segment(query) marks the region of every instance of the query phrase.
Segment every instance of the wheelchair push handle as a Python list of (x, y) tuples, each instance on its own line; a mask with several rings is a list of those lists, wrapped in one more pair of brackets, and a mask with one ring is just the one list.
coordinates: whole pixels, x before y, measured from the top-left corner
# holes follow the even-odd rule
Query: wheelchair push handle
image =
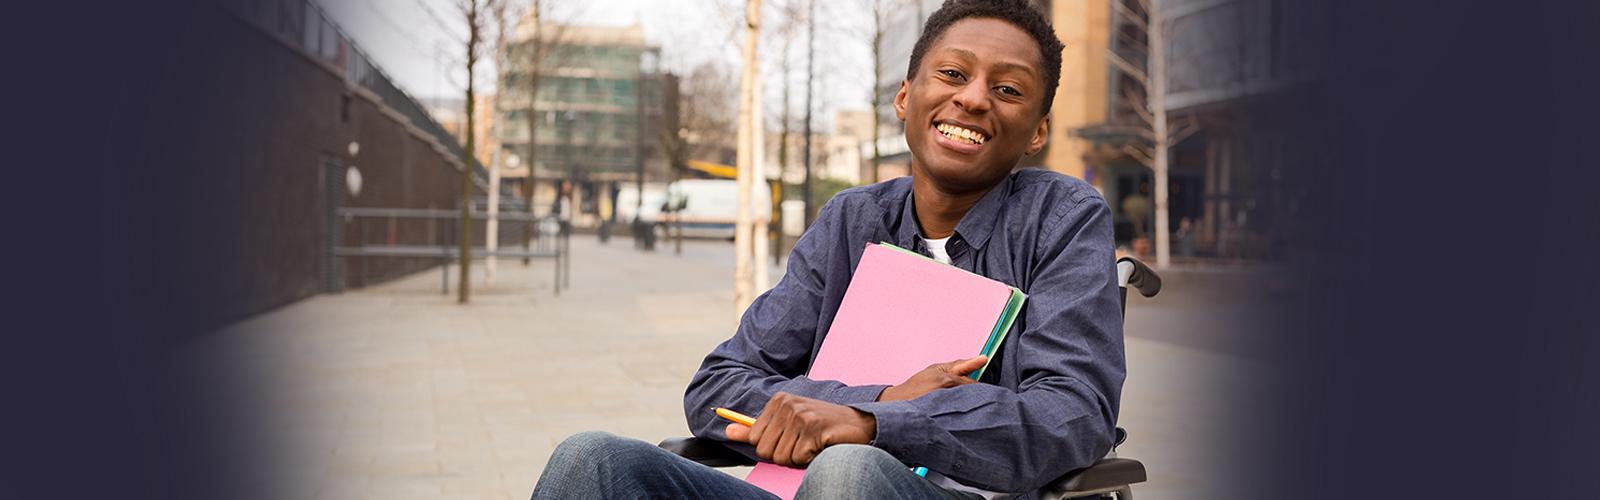
[(1147, 298), (1157, 295), (1161, 289), (1162, 285), (1161, 279), (1155, 271), (1137, 259), (1130, 257), (1122, 257), (1117, 260), (1118, 286), (1130, 287), (1134, 288), (1143, 296)]

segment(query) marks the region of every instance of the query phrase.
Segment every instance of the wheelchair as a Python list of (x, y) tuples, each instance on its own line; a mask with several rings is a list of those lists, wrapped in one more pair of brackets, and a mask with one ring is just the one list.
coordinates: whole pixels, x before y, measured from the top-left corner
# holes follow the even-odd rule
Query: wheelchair
[[(1045, 499), (1108, 498), (1127, 500), (1132, 498), (1131, 485), (1147, 481), (1146, 468), (1137, 459), (1118, 457), (1115, 450), (1126, 440), (1128, 434), (1123, 428), (1117, 427), (1112, 451), (1108, 456), (1085, 468), (1072, 471), (1049, 483), (1040, 493)], [(664, 440), (657, 446), (675, 454), (710, 467), (754, 466), (755, 461), (713, 439), (690, 437), (677, 437)], [(1128, 287), (1132, 287), (1146, 298), (1153, 297), (1162, 289), (1159, 275), (1142, 262), (1131, 257), (1120, 257), (1117, 262), (1117, 274), (1122, 312), (1125, 317)]]

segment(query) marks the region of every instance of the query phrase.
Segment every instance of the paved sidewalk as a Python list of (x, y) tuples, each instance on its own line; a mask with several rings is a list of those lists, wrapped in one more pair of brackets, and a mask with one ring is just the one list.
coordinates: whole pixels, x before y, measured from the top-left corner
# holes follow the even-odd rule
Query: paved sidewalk
[[(598, 429), (652, 441), (687, 434), (681, 410), (683, 389), (704, 354), (733, 332), (731, 245), (725, 242), (690, 242), (681, 258), (665, 248), (651, 255), (635, 251), (627, 238), (600, 245), (590, 236), (573, 238), (572, 288), (553, 298), (548, 260), (525, 267), (514, 261), (501, 261), (495, 285), (480, 288), (466, 307), (439, 293), (437, 269), (369, 289), (316, 297), (232, 326), (207, 340), (201, 348), (254, 375), (257, 390), (243, 397), (262, 412), (272, 442), (285, 444), (281, 462), (292, 467), (278, 487), (285, 498), (419, 498), (526, 499), (555, 444), (573, 432)], [(1122, 424), (1134, 433), (1121, 455), (1142, 459), (1151, 469), (1152, 482), (1138, 490), (1141, 498), (1220, 498), (1217, 445), (1232, 404), (1214, 395), (1250, 383), (1240, 357), (1140, 337), (1135, 330), (1173, 328), (1191, 320), (1180, 314), (1158, 314), (1160, 303), (1130, 303), (1128, 353), (1131, 374), (1124, 395)]]

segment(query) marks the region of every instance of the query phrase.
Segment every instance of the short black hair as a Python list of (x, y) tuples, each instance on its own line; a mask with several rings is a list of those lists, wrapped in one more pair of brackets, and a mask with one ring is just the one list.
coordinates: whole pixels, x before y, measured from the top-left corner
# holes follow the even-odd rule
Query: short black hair
[(990, 18), (1000, 20), (1018, 27), (1036, 41), (1040, 51), (1045, 93), (1042, 114), (1048, 114), (1060, 79), (1061, 53), (1064, 47), (1047, 18), (1026, 0), (946, 0), (940, 8), (931, 14), (912, 50), (906, 78), (912, 80), (927, 50), (949, 27), (958, 21), (970, 18)]

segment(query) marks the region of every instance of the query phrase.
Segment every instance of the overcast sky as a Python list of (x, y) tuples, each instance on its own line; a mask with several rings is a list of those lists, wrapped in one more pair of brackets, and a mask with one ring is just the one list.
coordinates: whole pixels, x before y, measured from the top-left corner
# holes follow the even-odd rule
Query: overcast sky
[[(333, 19), (398, 85), (416, 97), (461, 96), (466, 76), (460, 65), (465, 28), (452, 0), (317, 0)], [(582, 0), (558, 5), (555, 17), (576, 18), (578, 24), (613, 26), (641, 25), (648, 43), (661, 45), (663, 62), (669, 70), (683, 74), (696, 65), (712, 60), (723, 65), (737, 79), (742, 41), (739, 30), (743, 9), (743, 0)], [(870, 54), (865, 41), (850, 33), (859, 31), (870, 18), (858, 8), (860, 0), (826, 0), (819, 3), (817, 98), (820, 126), (828, 122), (835, 109), (866, 109), (871, 85)], [(784, 0), (767, 0), (763, 15), (769, 35), (763, 45), (765, 93), (769, 117), (781, 110), (781, 77), (776, 70), (780, 46), (776, 31), (794, 23), (785, 23), (780, 11)], [(791, 47), (795, 82), (791, 105), (798, 115), (803, 104), (805, 48), (803, 33)], [(479, 77), (478, 89), (492, 92), (494, 78)], [(480, 75), (492, 75), (493, 64), (480, 65)], [(515, 6), (525, 5), (526, 0), (512, 0)]]

